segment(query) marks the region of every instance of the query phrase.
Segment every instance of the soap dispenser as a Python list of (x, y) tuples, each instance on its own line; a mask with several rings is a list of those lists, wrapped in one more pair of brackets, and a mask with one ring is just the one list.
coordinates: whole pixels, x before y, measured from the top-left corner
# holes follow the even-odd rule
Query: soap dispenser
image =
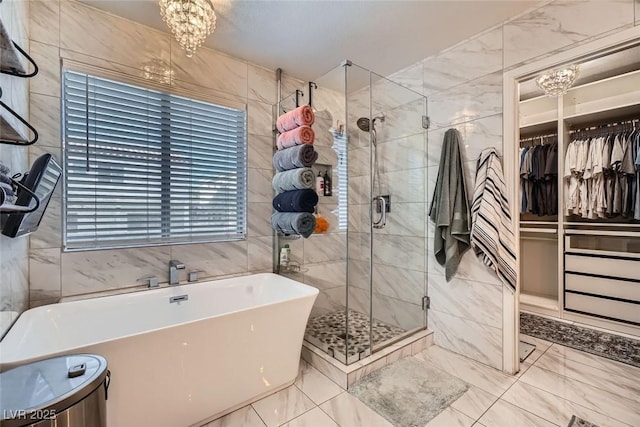
[(328, 170), (326, 170), (323, 178), (324, 182), (324, 196), (332, 196), (332, 185), (331, 178), (328, 173)]
[(322, 176), (320, 171), (318, 171), (318, 174), (316, 178), (316, 191), (319, 196), (325, 195), (324, 194), (324, 179)]
[(288, 267), (290, 258), (290, 249), (289, 244), (285, 244), (281, 249), (280, 254), (280, 262), (279, 262), (281, 267)]

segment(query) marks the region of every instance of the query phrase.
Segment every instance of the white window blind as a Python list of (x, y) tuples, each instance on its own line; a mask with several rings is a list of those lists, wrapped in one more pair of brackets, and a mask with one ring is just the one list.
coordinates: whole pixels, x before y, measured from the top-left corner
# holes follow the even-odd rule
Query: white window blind
[(337, 154), (338, 159), (337, 172), (338, 183), (335, 189), (338, 199), (338, 203), (336, 215), (338, 219), (338, 230), (347, 230), (348, 222), (348, 196), (347, 192), (348, 186), (348, 166), (347, 161), (348, 157), (347, 148), (347, 138), (346, 134), (333, 131), (334, 143), (333, 147)]
[(246, 225), (246, 111), (186, 98), (69, 70), (63, 70), (63, 120), (65, 144), (65, 213), (64, 240), (66, 249), (82, 249), (138, 246), (205, 241), (236, 240), (244, 237)]

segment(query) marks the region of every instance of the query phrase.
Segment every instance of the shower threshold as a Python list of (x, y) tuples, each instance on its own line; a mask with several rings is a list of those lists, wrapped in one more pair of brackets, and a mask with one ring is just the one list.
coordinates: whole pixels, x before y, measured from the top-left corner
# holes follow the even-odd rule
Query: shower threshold
[(374, 353), (348, 365), (330, 355), (305, 339), (302, 349), (301, 358), (344, 389), (348, 389), (363, 377), (381, 368), (402, 358), (414, 355), (424, 350), (433, 344), (433, 332), (423, 328), (419, 328), (407, 332), (393, 341), (382, 344), (383, 348), (379, 349), (374, 347)]

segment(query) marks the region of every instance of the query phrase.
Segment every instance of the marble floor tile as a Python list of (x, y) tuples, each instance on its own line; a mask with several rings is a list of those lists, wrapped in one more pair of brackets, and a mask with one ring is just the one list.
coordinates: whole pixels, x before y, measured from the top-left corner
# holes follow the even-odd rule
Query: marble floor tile
[(520, 341), (535, 345), (535, 350), (524, 360), (526, 361), (520, 363), (520, 371), (516, 375), (516, 377), (519, 377), (525, 373), (527, 369), (531, 367), (550, 347), (552, 343), (544, 340), (529, 336), (525, 334), (520, 334)]
[(203, 427), (264, 427), (265, 425), (250, 404), (229, 414), (204, 425)]
[(339, 427), (329, 416), (318, 407), (313, 409), (294, 419), (288, 423), (283, 426), (285, 427)]
[(625, 376), (632, 378), (640, 378), (640, 368), (630, 365), (595, 355), (578, 350), (556, 344), (553, 344), (548, 351), (549, 354), (557, 355), (566, 359), (606, 371), (616, 375)]
[(506, 375), (495, 369), (452, 352), (444, 349), (436, 345), (431, 347), (415, 356), (419, 358), (433, 363), (443, 369), (447, 372), (491, 394), (498, 396), (502, 394), (515, 382), (515, 378)]
[(449, 407), (448, 407), (437, 416), (430, 421), (425, 427), (471, 427), (474, 423), (474, 419), (469, 417), (463, 413)]
[(495, 427), (511, 427), (515, 426), (522, 427), (553, 427), (557, 425), (555, 424), (502, 400), (499, 400), (477, 421), (486, 426)]
[(640, 403), (640, 383), (637, 376), (622, 376), (614, 374), (611, 372), (588, 366), (562, 357), (552, 353), (546, 353), (535, 362), (534, 366), (538, 367), (601, 389), (636, 401)]
[(600, 426), (625, 426), (625, 424), (613, 419), (606, 415), (569, 401), (545, 391), (522, 382), (517, 382), (500, 398), (503, 400), (548, 420), (561, 426), (567, 426), (573, 414)]
[(342, 427), (392, 427), (392, 424), (390, 423), (359, 400), (346, 392), (343, 393), (321, 405), (320, 408)]
[(583, 406), (595, 411), (604, 411), (610, 416), (619, 421), (632, 425), (640, 425), (640, 405), (635, 401), (606, 391), (596, 387), (555, 373), (538, 367), (534, 365), (521, 377), (520, 381), (543, 390), (564, 399)]
[(295, 382), (296, 386), (317, 405), (318, 405), (336, 396), (344, 390), (305, 361), (301, 361), (300, 366), (299, 375)]
[(478, 419), (490, 406), (498, 400), (498, 396), (489, 393), (476, 386), (471, 386), (463, 395), (451, 404), (452, 408), (474, 419)]
[(281, 425), (306, 412), (312, 409), (316, 406), (302, 391), (295, 386), (291, 386), (287, 388), (264, 398), (252, 404), (252, 406), (268, 427)]

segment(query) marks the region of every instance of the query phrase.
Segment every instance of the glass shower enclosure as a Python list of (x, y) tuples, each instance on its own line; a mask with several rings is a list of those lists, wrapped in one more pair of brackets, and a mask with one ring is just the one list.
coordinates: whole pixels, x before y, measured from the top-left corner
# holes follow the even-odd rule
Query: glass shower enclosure
[(289, 244), (291, 262), (286, 266), (275, 265), (273, 270), (320, 289), (306, 329), (305, 345), (313, 345), (345, 364), (353, 363), (419, 330), (426, 328), (425, 306), (427, 266), (427, 133), (423, 119), (427, 118), (427, 100), (423, 95), (348, 61), (339, 66), (304, 86), (283, 88), (284, 95), (273, 111), (278, 115), (304, 104), (310, 104), (315, 111), (315, 122), (312, 127), (315, 133), (314, 147), (319, 156), (313, 167), (314, 175), (323, 177), (326, 173), (331, 179), (331, 195), (320, 194), (316, 215), (328, 221), (327, 231), (314, 233), (307, 239), (276, 235), (275, 251)]

